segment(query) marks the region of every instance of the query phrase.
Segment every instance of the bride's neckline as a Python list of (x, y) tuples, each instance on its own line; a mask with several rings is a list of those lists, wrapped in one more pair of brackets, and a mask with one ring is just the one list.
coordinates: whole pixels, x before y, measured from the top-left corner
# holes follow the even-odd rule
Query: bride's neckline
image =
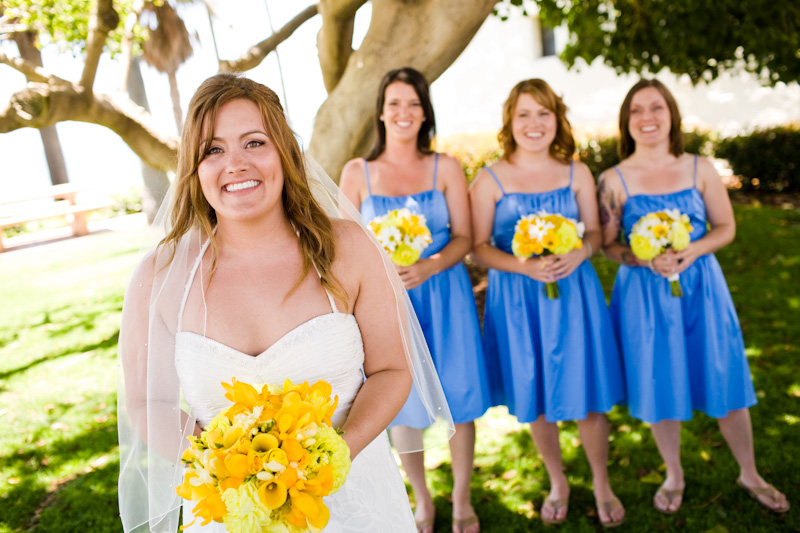
[(206, 341), (223, 348), (233, 353), (240, 355), (249, 359), (257, 359), (268, 354), (273, 351), (278, 347), (285, 344), (295, 337), (301, 332), (317, 322), (321, 322), (332, 317), (344, 317), (344, 320), (350, 319), (354, 321), (354, 315), (348, 313), (332, 312), (313, 317), (288, 331), (279, 338), (272, 344), (260, 353), (254, 355), (241, 351), (226, 344), (201, 334), (189, 331), (179, 331), (176, 335), (187, 334)]

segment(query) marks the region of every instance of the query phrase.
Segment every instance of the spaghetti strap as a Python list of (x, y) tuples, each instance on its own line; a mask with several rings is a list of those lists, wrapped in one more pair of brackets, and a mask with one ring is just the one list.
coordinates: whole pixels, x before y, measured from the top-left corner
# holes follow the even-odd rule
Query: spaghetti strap
[(487, 171), (488, 171), (495, 181), (500, 189), (503, 195), (506, 195), (506, 193), (498, 178), (490, 168), (484, 166), (483, 168)]
[[(333, 297), (328, 290), (323, 287), (323, 289), (325, 292), (328, 298), (333, 313), (339, 313), (339, 312), (335, 304), (335, 301)], [(321, 275), (316, 265), (317, 264), (314, 264), (314, 268), (321, 280)]]
[(626, 194), (626, 196), (630, 197), (630, 194), (627, 188), (627, 186), (622, 174), (618, 168), (617, 166), (613, 166), (614, 170), (616, 171), (619, 176), (624, 189)]
[(435, 156), (434, 170), (433, 179), (433, 189), (435, 192), (436, 188), (437, 181), (438, 165), (439, 153), (436, 153)]
[(365, 157), (363, 160), (364, 161), (364, 165), (365, 173), (369, 196), (372, 196), (370, 182), (368, 167), (368, 161)]
[(696, 190), (697, 180), (697, 173), (698, 155), (694, 155), (694, 163), (693, 184), (693, 188), (695, 188)]
[(571, 188), (573, 182), (574, 166), (574, 160), (570, 162), (570, 179), (569, 183), (568, 188)]

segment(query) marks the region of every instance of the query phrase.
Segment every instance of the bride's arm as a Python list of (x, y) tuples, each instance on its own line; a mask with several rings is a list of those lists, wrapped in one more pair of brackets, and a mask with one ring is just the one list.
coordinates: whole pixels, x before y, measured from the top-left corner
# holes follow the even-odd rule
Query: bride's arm
[(345, 424), (342, 428), (353, 458), (388, 426), (405, 403), (411, 387), (411, 378), (404, 353), (394, 292), (385, 271), (381, 252), (355, 223), (342, 221), (337, 223), (337, 262), (336, 274), (348, 290), (349, 299), (363, 339), (365, 355), (364, 370), (367, 379), (356, 396)]

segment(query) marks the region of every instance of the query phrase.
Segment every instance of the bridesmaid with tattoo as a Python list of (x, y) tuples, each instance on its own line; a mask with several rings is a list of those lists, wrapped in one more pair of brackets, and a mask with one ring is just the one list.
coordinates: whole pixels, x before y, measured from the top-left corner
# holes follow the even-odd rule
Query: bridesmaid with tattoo
[[(575, 419), (592, 472), (598, 519), (603, 527), (619, 526), (625, 519), (625, 510), (610, 486), (607, 469), (609, 426), (605, 413), (624, 399), (621, 360), (600, 282), (589, 260), (601, 242), (594, 181), (587, 165), (573, 160), (575, 146), (564, 103), (543, 80), (534, 79), (521, 82), (513, 88), (503, 108), (503, 127), (498, 137), (504, 152), (503, 160), (480, 172), (470, 190), (474, 236), (473, 257), (489, 268), (485, 313), (484, 340), (494, 404), (506, 404), (511, 414), (530, 426), (532, 437), (549, 475), (550, 491), (541, 508), (541, 521), (549, 525), (566, 521), (570, 489), (563, 468), (557, 422)], [(563, 254), (522, 259), (512, 255), (512, 240), (519, 217), (544, 211), (584, 222), (583, 247)], [(546, 282), (557, 281), (561, 297), (549, 300), (543, 289)]]
[[(684, 152), (679, 109), (669, 90), (657, 80), (641, 80), (629, 91), (621, 107), (619, 119), (621, 163), (599, 176), (598, 192), (605, 256), (621, 264), (614, 286), (610, 311), (623, 357), (630, 415), (649, 423), (659, 451), (666, 465), (666, 478), (652, 499), (655, 510), (670, 515), (680, 510), (685, 484), (680, 458), (680, 422), (691, 419), (696, 409), (718, 419), (719, 427), (741, 470), (736, 482), (763, 506), (776, 513), (784, 513), (791, 507), (785, 496), (762, 478), (756, 470), (749, 407), (757, 403), (740, 326), (726, 282), (714, 252), (731, 242), (736, 232), (732, 207), (723, 184), (711, 161)], [(646, 213), (674, 208), (689, 216), (692, 227), (690, 245), (680, 252), (670, 250), (648, 262), (635, 257), (627, 242), (633, 226)], [(668, 277), (679, 273), (683, 297), (672, 296)]]

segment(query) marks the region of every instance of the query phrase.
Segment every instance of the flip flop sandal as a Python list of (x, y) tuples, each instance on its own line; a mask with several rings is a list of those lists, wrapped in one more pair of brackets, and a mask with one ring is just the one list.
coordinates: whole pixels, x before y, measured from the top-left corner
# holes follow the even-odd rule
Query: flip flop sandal
[(787, 500), (784, 507), (775, 508), (768, 505), (759, 498), (759, 496), (768, 498), (772, 503), (777, 503), (777, 497), (779, 492), (773, 485), (769, 484), (765, 487), (750, 487), (746, 485), (739, 479), (737, 479), (736, 484), (742, 488), (754, 499), (760, 504), (772, 512), (779, 514), (787, 513), (791, 507), (789, 502)]
[(473, 514), (472, 516), (462, 519), (453, 518), (453, 528), (457, 528), (458, 533), (462, 533), (468, 528), (476, 524), (480, 524), (477, 515)]
[(568, 513), (568, 498), (555, 500), (548, 497), (544, 502), (542, 508), (543, 509), (545, 505), (549, 505), (554, 508), (554, 516), (558, 516), (559, 511), (562, 507), (567, 509), (567, 513), (565, 513), (564, 518), (560, 519), (555, 518), (551, 519), (547, 519), (542, 516), (540, 511), (540, 514), (542, 523), (549, 525), (558, 525), (563, 523), (566, 519)]
[(434, 527), (435, 517), (431, 517), (421, 521), (415, 521), (416, 528), (418, 533), (425, 533), (426, 529)]
[(670, 510), (668, 506), (671, 506), (674, 499), (678, 497), (682, 497), (685, 489), (676, 489), (672, 490), (666, 489), (662, 486), (657, 491), (656, 495), (661, 494), (666, 497), (668, 501), (667, 508), (661, 508), (656, 504), (655, 495), (653, 499), (653, 507), (660, 513), (668, 515), (674, 515), (679, 511), (680, 507), (674, 510)]
[[(610, 519), (612, 513), (618, 509), (622, 508), (621, 502), (617, 497), (611, 500), (602, 502), (596, 502), (596, 506), (598, 510), (598, 519), (603, 528), (613, 528), (619, 526), (625, 521), (625, 517), (617, 521)], [(599, 509), (603, 509), (610, 520), (604, 522), (600, 518)]]

